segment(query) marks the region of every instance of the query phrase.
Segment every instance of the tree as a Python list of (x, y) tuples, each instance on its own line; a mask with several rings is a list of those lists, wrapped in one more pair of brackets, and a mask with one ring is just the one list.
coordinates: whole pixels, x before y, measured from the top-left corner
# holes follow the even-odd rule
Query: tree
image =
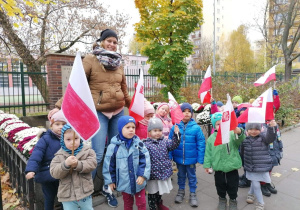
[(137, 39), (135, 35), (131, 38), (129, 45), (129, 53), (132, 53), (133, 55), (140, 54), (142, 55), (142, 49), (145, 44), (145, 43), (138, 40)]
[(172, 93), (174, 97), (178, 97), (180, 88), (187, 70), (187, 64), (184, 59), (192, 53), (193, 46), (188, 37), (193, 30), (201, 24), (202, 18), (202, 0), (196, 0), (135, 0), (135, 5), (139, 10), (141, 21), (135, 25), (138, 40), (145, 42), (145, 45), (142, 49), (143, 53), (149, 58), (148, 61), (151, 65), (149, 72), (152, 75), (157, 76), (160, 82), (167, 86), (161, 90), (166, 97), (168, 91)]
[(266, 50), (268, 67), (272, 66), (279, 63), (281, 58), (284, 57), (285, 65), (285, 81), (289, 81), (291, 77), (292, 67), (292, 62), (300, 56), (300, 52), (296, 50), (300, 37), (300, 26), (299, 22), (300, 18), (300, 4), (299, 0), (290, 0), (284, 1), (268, 0), (263, 10), (263, 23), (259, 22), (259, 19), (256, 19), (256, 26), (264, 37), (266, 44)]
[[(70, 52), (76, 43), (88, 44), (89, 51), (91, 51), (91, 43), (95, 41), (99, 37), (100, 31), (108, 27), (116, 30), (121, 40), (125, 33), (124, 29), (128, 22), (128, 17), (118, 12), (114, 15), (110, 14), (108, 9), (103, 7), (98, 1), (94, 1), (84, 0), (67, 2), (57, 1), (47, 4), (30, 5), (22, 0), (15, 0), (19, 8), (22, 8), (22, 15), (11, 17), (9, 12), (4, 9), (0, 10), (0, 23), (1, 27), (0, 36), (1, 44), (5, 46), (8, 52), (15, 54), (22, 59), (24, 64), (27, 65), (27, 70), (31, 72), (40, 72), (41, 66), (46, 62), (46, 54), (50, 52), (59, 53), (66, 52)], [(46, 80), (40, 75), (32, 75), (31, 78), (37, 87), (46, 103), (48, 102), (48, 94)], [(38, 0), (42, 2), (49, 2), (47, 1)]]
[(206, 71), (209, 65), (212, 65), (213, 59), (213, 43), (211, 39), (205, 38), (203, 37), (200, 42), (200, 44), (198, 48), (197, 49), (199, 50), (199, 54), (193, 54), (197, 57), (194, 58), (198, 60), (198, 63), (197, 63), (193, 65), (194, 69), (199, 69), (202, 71)]
[(245, 26), (243, 25), (242, 25), (238, 27), (238, 29), (233, 31), (230, 35), (228, 40), (225, 45), (225, 53), (224, 68), (226, 71), (247, 72), (252, 71), (254, 66), (254, 54), (252, 50), (251, 49), (251, 45), (249, 41), (247, 39), (247, 31)]

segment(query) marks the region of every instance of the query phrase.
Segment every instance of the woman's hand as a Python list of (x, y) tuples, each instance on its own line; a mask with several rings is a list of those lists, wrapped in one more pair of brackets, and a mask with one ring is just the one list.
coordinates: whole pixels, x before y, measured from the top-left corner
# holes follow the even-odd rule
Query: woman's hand
[(52, 109), (50, 112), (49, 110), (48, 117), (49, 122), (50, 121), (52, 116), (57, 112), (60, 110), (57, 108)]

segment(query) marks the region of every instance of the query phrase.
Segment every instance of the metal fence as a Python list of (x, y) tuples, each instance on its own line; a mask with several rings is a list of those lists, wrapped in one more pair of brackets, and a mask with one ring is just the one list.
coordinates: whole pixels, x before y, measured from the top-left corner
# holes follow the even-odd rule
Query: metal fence
[(42, 75), (44, 80), (47, 78), (47, 74), (45, 66), (41, 66), (41, 72), (28, 72), (26, 67), (22, 62), (17, 61), (17, 62), (10, 64), (3, 62), (0, 63), (0, 108), (6, 112), (17, 114), (25, 116), (29, 113), (46, 112), (49, 104), (45, 103), (45, 102), (38, 89), (32, 81), (30, 77), (32, 75)]
[[(4, 137), (0, 136), (0, 158), (3, 162), (6, 167), (8, 167), (9, 174), (11, 185), (12, 183), (12, 188), (16, 189), (16, 192), (21, 199), (21, 202), (22, 206), (27, 206), (30, 210), (34, 210), (34, 194), (35, 196), (34, 188), (34, 184), (33, 179), (27, 181), (25, 177), (25, 173), (24, 173), (27, 162), (26, 158), (6, 139)], [(2, 199), (1, 196), (0, 199)]]

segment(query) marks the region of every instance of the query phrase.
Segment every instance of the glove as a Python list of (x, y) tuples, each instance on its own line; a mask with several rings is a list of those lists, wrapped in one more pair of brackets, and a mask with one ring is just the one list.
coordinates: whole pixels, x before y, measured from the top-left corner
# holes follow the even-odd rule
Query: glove
[(278, 93), (276, 89), (273, 90), (273, 95), (277, 96), (278, 94)]

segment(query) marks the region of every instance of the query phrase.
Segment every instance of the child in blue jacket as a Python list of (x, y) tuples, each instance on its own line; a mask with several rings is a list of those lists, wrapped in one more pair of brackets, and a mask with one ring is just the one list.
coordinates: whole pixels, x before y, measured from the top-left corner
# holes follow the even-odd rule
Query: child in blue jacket
[[(192, 207), (197, 207), (198, 203), (196, 195), (197, 182), (196, 173), (196, 162), (203, 164), (205, 151), (205, 138), (199, 125), (192, 119), (193, 109), (189, 103), (182, 103), (181, 107), (184, 117), (178, 126), (181, 134), (181, 140), (180, 144), (171, 154), (173, 161), (176, 162), (178, 170), (178, 181), (179, 189), (177, 195), (175, 199), (175, 203), (182, 203), (183, 199), (185, 195), (185, 184), (186, 178), (187, 176), (189, 181), (190, 195), (189, 202)], [(174, 125), (170, 132), (169, 139), (172, 139), (174, 134)]]
[(124, 203), (124, 209), (132, 209), (134, 198), (133, 200), (133, 194), (135, 197), (138, 210), (146, 210), (146, 205), (145, 190), (146, 182), (150, 177), (150, 158), (149, 153), (143, 142), (135, 135), (135, 121), (133, 117), (127, 116), (122, 116), (118, 121), (118, 130), (119, 134), (112, 138), (110, 145), (108, 146), (103, 165), (103, 174), (105, 185), (109, 185), (111, 190), (117, 189), (117, 191), (122, 192)]
[(28, 161), (25, 171), (26, 179), (30, 179), (34, 178), (36, 183), (41, 183), (44, 196), (44, 210), (53, 210), (54, 206), (54, 201), (57, 194), (59, 184), (59, 180), (53, 178), (50, 174), (50, 164), (53, 158), (55, 153), (59, 150), (61, 146), (60, 143), (60, 139), (61, 131), (63, 127), (66, 123), (66, 121), (61, 110), (53, 115), (50, 122), (52, 127), (42, 134), (33, 151)]

